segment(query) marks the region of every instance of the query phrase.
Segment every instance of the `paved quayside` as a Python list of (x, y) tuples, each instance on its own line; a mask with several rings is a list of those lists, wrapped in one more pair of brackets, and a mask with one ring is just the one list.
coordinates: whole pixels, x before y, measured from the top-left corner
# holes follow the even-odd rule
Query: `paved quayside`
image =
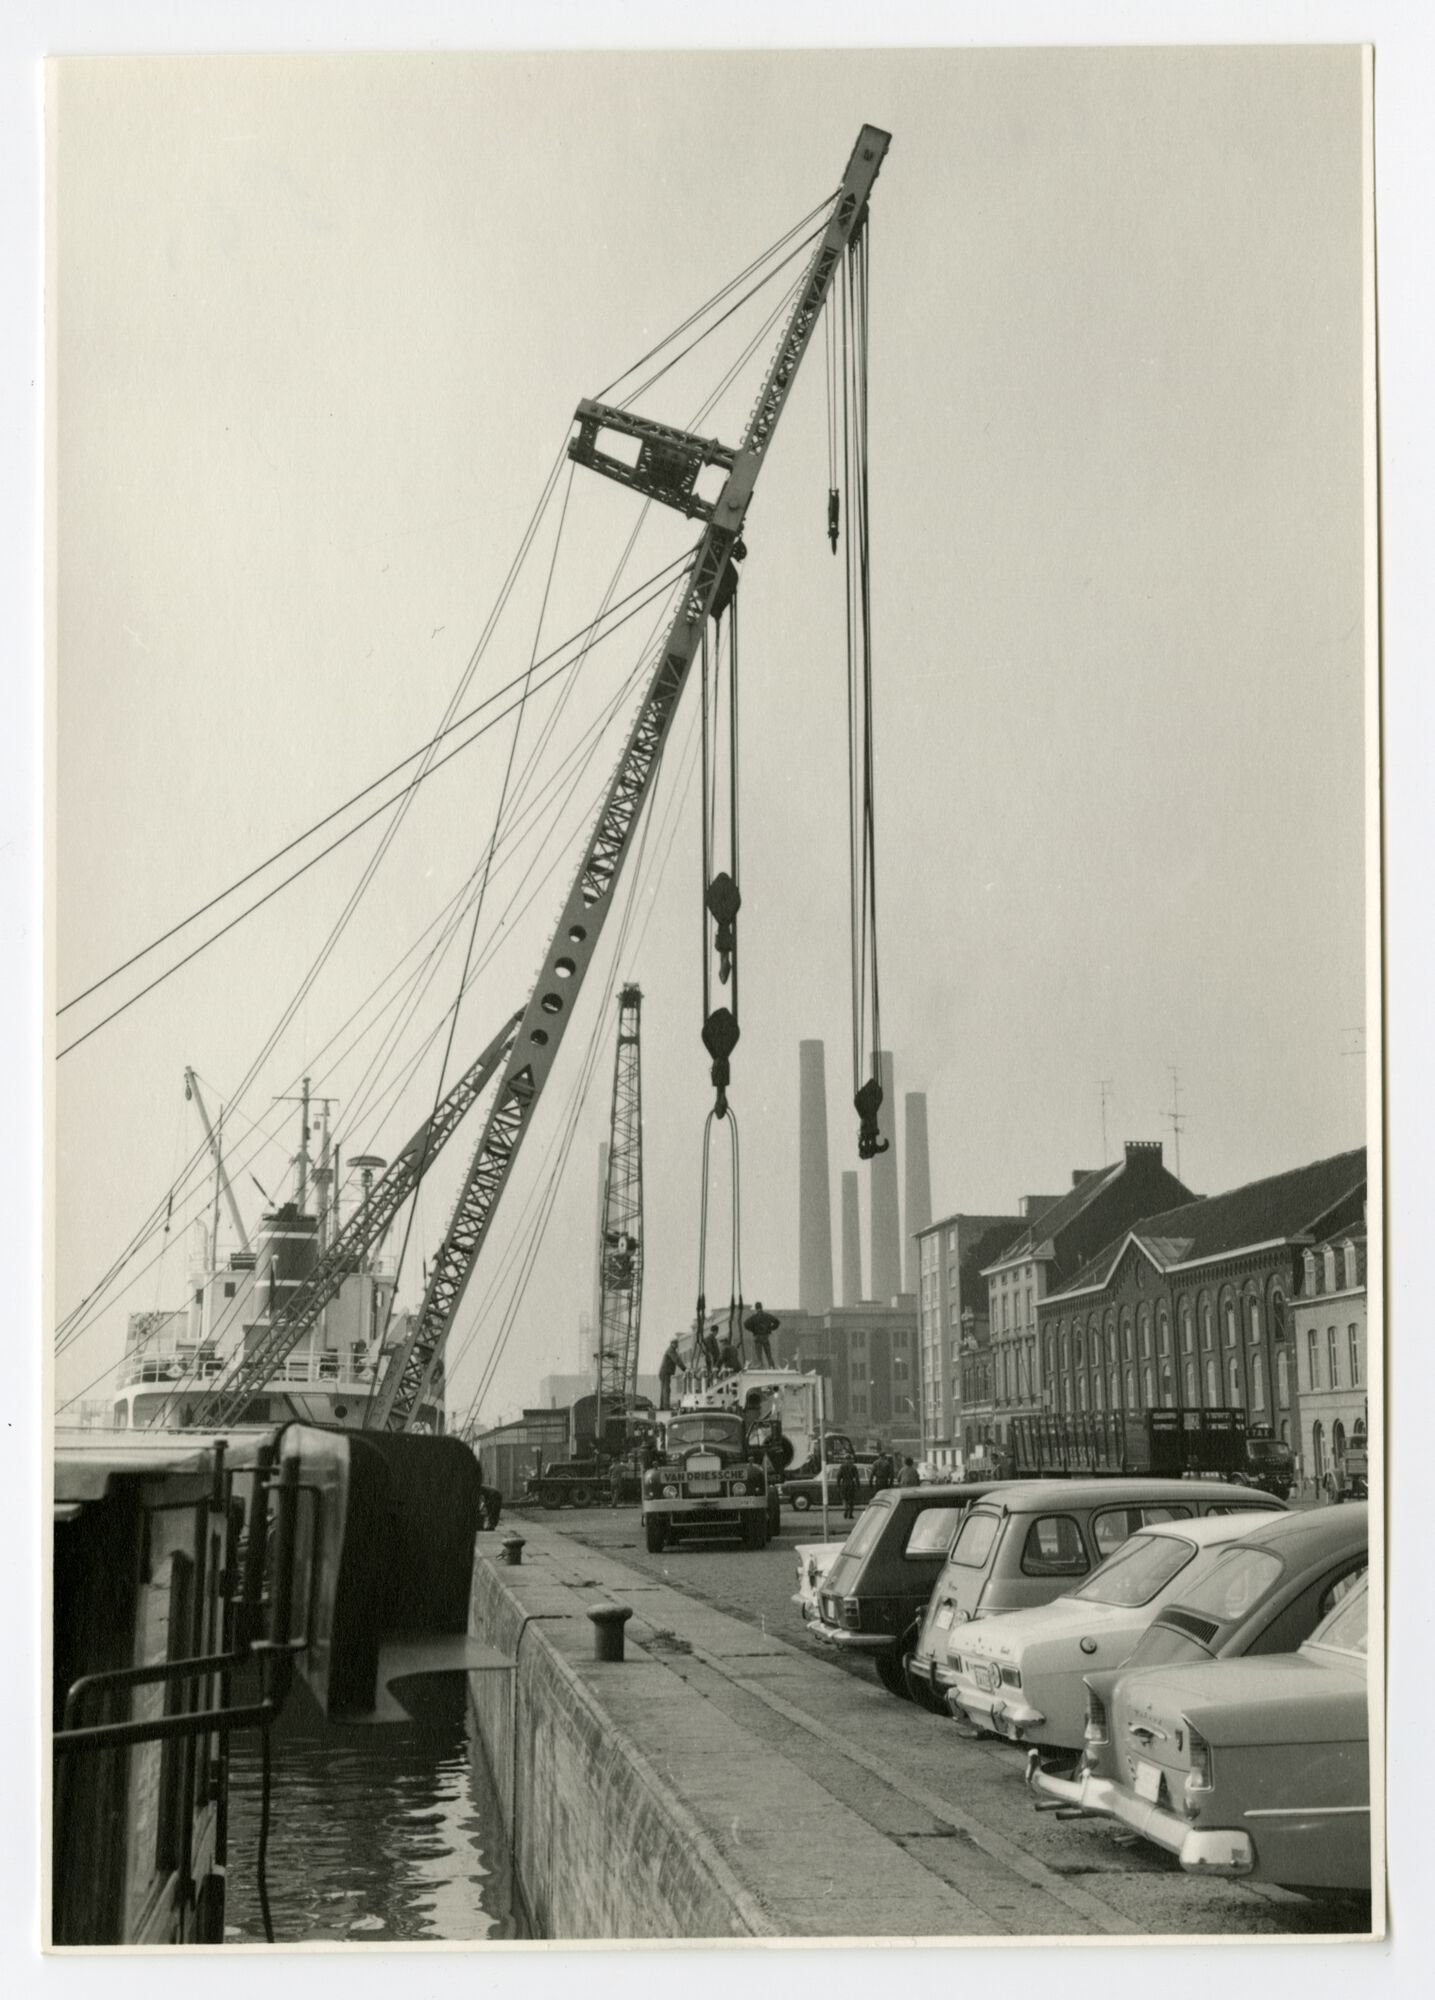
[[(523, 1565), (499, 1564), (496, 1540), (482, 1536), (475, 1570), (474, 1629), (508, 1659), (522, 1654), (519, 1673), (474, 1676), (475, 1702), (501, 1792), (517, 1793), (515, 1855), (542, 1936), (949, 1937), (1321, 1933), (1350, 1924), (1294, 1895), (1186, 1878), (1151, 1852), (1120, 1847), (1107, 1828), (1061, 1824), (1033, 1813), (1007, 1746), (965, 1743), (946, 1721), (897, 1702), (876, 1686), (676, 1587), (642, 1556), (629, 1563), (590, 1545), (602, 1516), (586, 1515), (563, 1527), (523, 1520)], [(588, 1609), (606, 1598), (632, 1607), (623, 1663), (598, 1663)], [(732, 1552), (731, 1590), (752, 1557)]]

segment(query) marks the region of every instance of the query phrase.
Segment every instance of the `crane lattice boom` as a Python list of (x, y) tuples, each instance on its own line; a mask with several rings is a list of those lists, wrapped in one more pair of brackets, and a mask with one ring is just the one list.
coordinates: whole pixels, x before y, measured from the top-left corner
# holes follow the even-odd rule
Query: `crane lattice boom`
[(596, 1386), (602, 1411), (615, 1406), (630, 1411), (636, 1399), (643, 1273), (643, 1207), (640, 1027), (641, 991), (630, 983), (621, 990), (608, 1159), (600, 1249), (601, 1304)]

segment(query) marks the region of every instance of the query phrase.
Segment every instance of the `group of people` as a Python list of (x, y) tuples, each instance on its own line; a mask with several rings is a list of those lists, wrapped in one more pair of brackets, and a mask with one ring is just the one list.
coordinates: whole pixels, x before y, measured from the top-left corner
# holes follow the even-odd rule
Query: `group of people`
[[(694, 1370), (715, 1376), (740, 1372), (745, 1365), (744, 1357), (731, 1331), (724, 1338), (716, 1321), (704, 1331), (700, 1326), (696, 1332), (690, 1367)], [(770, 1370), (774, 1365), (770, 1339), (780, 1323), (776, 1316), (765, 1311), (760, 1300), (742, 1324), (752, 1343), (754, 1366)], [(671, 1409), (672, 1383), (675, 1376), (689, 1365), (684, 1363), (678, 1337), (674, 1335), (663, 1355), (658, 1370), (660, 1390), (659, 1409)]]
[[(920, 1477), (912, 1456), (905, 1456), (899, 1468), (895, 1455), (884, 1449), (873, 1462), (870, 1475), (870, 1486), (873, 1494), (892, 1486), (911, 1487), (920, 1484)], [(856, 1459), (848, 1454), (838, 1461), (835, 1478), (837, 1493), (843, 1504), (844, 1519), (853, 1519), (860, 1483), (860, 1472)]]

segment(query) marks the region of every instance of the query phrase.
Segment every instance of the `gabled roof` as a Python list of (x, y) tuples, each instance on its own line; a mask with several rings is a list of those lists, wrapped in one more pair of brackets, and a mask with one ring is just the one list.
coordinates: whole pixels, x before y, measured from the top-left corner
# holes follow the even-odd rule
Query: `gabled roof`
[(1318, 1237), (1331, 1211), (1366, 1183), (1366, 1153), (1363, 1147), (1145, 1218), (1106, 1247), (1061, 1288), (1061, 1293), (1102, 1289), (1109, 1280), (1128, 1244), (1134, 1242), (1163, 1269), (1220, 1258), (1257, 1245)]
[(1084, 1175), (1071, 1190), (1051, 1207), (1041, 1212), (1006, 1248), (1002, 1253), (983, 1269), (982, 1275), (1005, 1264), (1029, 1259), (1054, 1240), (1088, 1205), (1103, 1189), (1123, 1173), (1126, 1163), (1124, 1159)]

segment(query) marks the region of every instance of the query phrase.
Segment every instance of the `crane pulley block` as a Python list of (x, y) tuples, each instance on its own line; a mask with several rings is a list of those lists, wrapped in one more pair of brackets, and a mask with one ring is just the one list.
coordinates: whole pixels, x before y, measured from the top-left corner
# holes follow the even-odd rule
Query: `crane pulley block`
[[(708, 465), (731, 471), (737, 455), (734, 450), (713, 439), (705, 439), (622, 409), (583, 399), (576, 412), (577, 435), (569, 441), (568, 458), (601, 473), (621, 484), (696, 519), (710, 520), (714, 507), (695, 492), (697, 479)], [(640, 449), (633, 464), (600, 446), (600, 436), (605, 431), (636, 440)]]

